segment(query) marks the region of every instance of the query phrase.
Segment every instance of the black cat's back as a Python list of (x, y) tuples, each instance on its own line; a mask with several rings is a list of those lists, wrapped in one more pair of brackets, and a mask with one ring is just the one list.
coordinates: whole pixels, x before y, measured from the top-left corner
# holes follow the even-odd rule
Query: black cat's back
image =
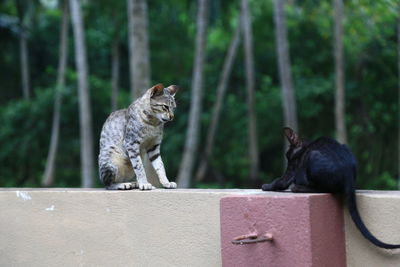
[(308, 157), (307, 176), (312, 186), (317, 188), (326, 192), (339, 193), (343, 193), (345, 189), (345, 184), (347, 179), (355, 179), (355, 173), (356, 163), (355, 158), (351, 152), (346, 146), (339, 143), (333, 139), (325, 137), (320, 137), (307, 146), (308, 152)]

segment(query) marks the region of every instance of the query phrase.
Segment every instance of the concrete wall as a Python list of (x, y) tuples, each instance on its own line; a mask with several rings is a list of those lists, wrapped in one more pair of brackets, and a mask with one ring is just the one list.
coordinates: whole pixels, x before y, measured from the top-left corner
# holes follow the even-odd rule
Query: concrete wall
[(164, 266), (219, 266), (221, 262), (220, 245), (219, 202), (221, 197), (236, 190), (222, 190), (158, 190), (143, 192), (137, 190), (131, 191), (119, 191), (64, 189), (38, 190), (19, 189), (0, 190), (0, 266)]
[[(273, 196), (257, 190), (156, 190), (148, 192), (132, 191), (106, 191), (99, 189), (88, 190), (80, 189), (0, 189), (0, 266), (221, 266), (220, 199), (230, 195)], [(370, 230), (385, 242), (400, 243), (400, 192), (369, 191), (361, 193), (358, 198), (360, 212)], [(361, 236), (349, 218), (345, 209), (345, 221), (347, 265), (356, 267), (381, 266), (400, 266), (400, 251), (385, 251), (372, 245)]]
[[(367, 227), (377, 238), (386, 243), (400, 244), (400, 191), (358, 191), (357, 202), (360, 214)], [(346, 208), (344, 211), (345, 217), (346, 244), (347, 258), (347, 263), (348, 267), (400, 267), (400, 249), (392, 250), (381, 249), (373, 245), (363, 237), (354, 224)]]

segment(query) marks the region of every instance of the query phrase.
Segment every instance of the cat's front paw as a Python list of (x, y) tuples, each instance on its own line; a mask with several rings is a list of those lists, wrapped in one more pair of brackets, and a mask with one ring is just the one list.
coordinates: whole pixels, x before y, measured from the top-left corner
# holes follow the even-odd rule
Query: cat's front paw
[(274, 190), (273, 185), (274, 184), (263, 184), (262, 186), (262, 190), (265, 191), (273, 191)]
[(152, 185), (153, 184), (148, 183), (139, 183), (139, 186), (138, 186), (140, 190), (151, 190), (156, 188)]
[(111, 190), (130, 190), (138, 187), (134, 185), (136, 184), (134, 183), (129, 182), (126, 182), (122, 183), (114, 183), (106, 187), (106, 189)]
[(168, 182), (163, 184), (162, 184), (164, 188), (173, 189), (177, 188), (177, 184), (174, 182)]

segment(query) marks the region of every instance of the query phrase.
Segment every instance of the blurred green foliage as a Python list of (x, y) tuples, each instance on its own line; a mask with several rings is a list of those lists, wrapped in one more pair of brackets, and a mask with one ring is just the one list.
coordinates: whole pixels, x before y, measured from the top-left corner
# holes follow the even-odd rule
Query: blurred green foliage
[[(396, 22), (398, 18), (396, 0), (350, 0), (345, 2), (344, 38), (346, 70), (346, 120), (350, 146), (358, 159), (358, 188), (395, 189), (398, 175), (397, 167), (398, 95)], [(49, 145), (58, 52), (60, 11), (49, 1), (36, 1), (32, 22), (29, 26), (29, 40), (30, 66), (33, 96), (29, 101), (23, 100), (20, 82), (18, 39), (17, 34), (5, 26), (0, 27), (0, 157), (0, 186), (39, 186), (44, 169)], [(302, 1), (288, 1), (287, 12), (291, 58), (301, 135), (312, 139), (322, 135), (334, 137), (334, 81), (332, 0), (306, 0)], [(196, 1), (163, 1), (149, 0), (149, 25), (152, 83), (177, 84), (182, 88), (177, 95), (176, 121), (166, 125), (162, 154), (170, 178), (174, 180), (179, 168), (186, 130), (190, 100), (190, 89), (193, 60), (196, 12)], [(256, 104), (262, 181), (268, 182), (283, 172), (283, 120), (280, 89), (277, 75), (272, 2), (252, 0), (251, 4), (256, 76)], [(86, 39), (89, 63), (91, 101), (93, 114), (95, 155), (97, 155), (99, 134), (103, 123), (110, 112), (111, 43), (114, 37), (121, 39), (121, 86), (119, 102), (121, 108), (130, 104), (128, 89), (129, 81), (126, 5), (125, 1), (103, 1), (84, 1)], [(244, 187), (248, 175), (246, 99), (244, 76), (243, 51), (240, 50), (236, 59), (224, 105), (213, 157), (207, 179), (196, 187)], [(210, 2), (210, 25), (208, 37), (201, 135), (201, 144), (204, 143), (216, 95), (216, 88), (227, 48), (237, 23), (238, 1), (216, 0)], [(61, 131), (56, 173), (56, 186), (76, 187), (80, 185), (79, 134), (78, 108), (72, 36), (70, 31), (67, 84), (63, 91), (63, 101), (61, 111)], [(17, 16), (14, 1), (1, 0), (0, 16)]]

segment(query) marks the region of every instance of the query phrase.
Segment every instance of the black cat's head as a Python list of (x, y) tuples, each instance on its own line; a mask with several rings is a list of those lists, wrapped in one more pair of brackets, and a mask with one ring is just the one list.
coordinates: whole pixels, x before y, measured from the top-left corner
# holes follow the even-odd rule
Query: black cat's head
[(285, 173), (284, 176), (291, 177), (295, 175), (297, 169), (301, 167), (302, 162), (301, 157), (303, 154), (305, 150), (305, 143), (291, 128), (285, 127), (284, 130), (284, 134), (289, 142), (289, 147), (286, 153), (287, 163), (287, 168)]
[(288, 161), (289, 162), (294, 159), (298, 157), (303, 151), (304, 146), (305, 148), (305, 142), (290, 128), (285, 126), (284, 130), (284, 134), (286, 137), (288, 141), (290, 146), (286, 153), (286, 157)]

